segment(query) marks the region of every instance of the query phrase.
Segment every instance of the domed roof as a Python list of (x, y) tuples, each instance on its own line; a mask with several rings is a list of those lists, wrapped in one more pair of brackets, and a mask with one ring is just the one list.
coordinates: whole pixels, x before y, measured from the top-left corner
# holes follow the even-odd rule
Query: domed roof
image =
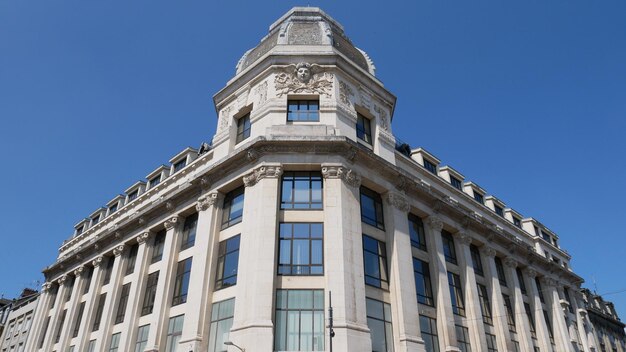
[(325, 46), (343, 55), (353, 63), (374, 76), (375, 72), (375, 67), (372, 61), (364, 51), (354, 46), (344, 32), (343, 26), (317, 7), (294, 7), (270, 26), (268, 35), (262, 39), (259, 45), (247, 51), (238, 62), (235, 72), (238, 74), (250, 66), (260, 58), (271, 51), (282, 46), (297, 46), (301, 45), (314, 46)]

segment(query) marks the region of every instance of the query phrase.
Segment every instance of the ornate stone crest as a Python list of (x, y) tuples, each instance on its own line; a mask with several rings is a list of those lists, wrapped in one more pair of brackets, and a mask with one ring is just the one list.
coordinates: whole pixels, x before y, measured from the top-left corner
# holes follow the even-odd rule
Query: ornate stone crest
[(255, 89), (255, 93), (258, 95), (259, 99), (259, 105), (264, 104), (267, 99), (267, 93), (268, 85), (267, 81), (264, 81), (264, 82), (258, 85)]
[(350, 97), (354, 97), (354, 93), (351, 87), (346, 83), (342, 81), (339, 81), (339, 94), (340, 102), (345, 105), (351, 106), (351, 104)]
[(218, 127), (218, 131), (222, 131), (226, 129), (228, 126), (230, 115), (230, 113), (232, 108), (233, 107), (229, 106), (223, 109), (220, 115), (219, 120)]
[(387, 117), (387, 112), (381, 107), (377, 105), (374, 105), (374, 110), (379, 116), (381, 128), (386, 131), (390, 130), (389, 129), (389, 125)]
[(300, 63), (296, 65), (292, 64), (285, 67), (282, 72), (275, 77), (275, 86), (278, 98), (290, 93), (313, 93), (332, 97), (332, 91), (334, 74), (327, 72), (322, 72), (320, 65), (305, 63)]

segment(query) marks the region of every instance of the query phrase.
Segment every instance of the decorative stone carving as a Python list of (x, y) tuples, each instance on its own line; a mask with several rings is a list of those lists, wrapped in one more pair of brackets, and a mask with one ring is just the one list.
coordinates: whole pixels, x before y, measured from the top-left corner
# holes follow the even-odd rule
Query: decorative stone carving
[(67, 279), (68, 278), (67, 275), (65, 275), (61, 276), (58, 280), (59, 287), (60, 286), (64, 284), (64, 283)]
[(77, 267), (73, 272), (73, 274), (77, 277), (81, 276), (82, 274), (86, 272), (84, 266), (80, 265), (82, 266)]
[(138, 222), (141, 226), (142, 225), (146, 223), (146, 221), (145, 217), (141, 216), (142, 217), (139, 217)]
[(443, 222), (439, 217), (432, 215), (426, 219), (426, 223), (430, 228), (433, 231), (437, 234), (441, 232), (443, 228)]
[(385, 197), (386, 202), (401, 211), (409, 213), (410, 209), (410, 205), (406, 198), (405, 198), (399, 194), (392, 192), (388, 192)]
[(99, 265), (101, 264), (103, 260), (103, 256), (99, 256), (97, 257), (93, 260), (92, 261), (92, 265), (95, 267), (101, 266)]
[(398, 174), (396, 179), (395, 186), (399, 191), (405, 192), (409, 189), (411, 184), (411, 180), (407, 177), (401, 174)]
[(259, 156), (259, 152), (256, 149), (252, 148), (247, 151), (246, 156), (249, 161), (254, 161), (258, 159), (260, 155)]
[(166, 205), (166, 208), (168, 211), (172, 211), (170, 210), (174, 209), (175, 205), (172, 201), (168, 201), (164, 204)]
[(214, 191), (200, 197), (196, 206), (197, 211), (204, 211), (208, 209), (212, 206), (216, 205), (220, 195), (218, 191)]
[(322, 164), (322, 176), (328, 179), (339, 178), (343, 180), (346, 184), (352, 187), (359, 187), (361, 183), (361, 178), (355, 170), (348, 169), (340, 165), (326, 165)]
[(531, 268), (527, 268), (525, 271), (526, 275), (532, 279), (533, 279), (537, 276), (537, 272), (533, 269)]
[(551, 278), (545, 276), (540, 279), (542, 284), (546, 287), (552, 287), (556, 285), (556, 281)]
[(255, 88), (255, 92), (259, 98), (259, 105), (260, 105), (264, 104), (267, 100), (267, 95), (268, 83), (269, 82), (265, 81), (261, 83)]
[(361, 104), (364, 107), (369, 110), (371, 105), (372, 94), (363, 87), (361, 86), (359, 89), (359, 93)]
[(485, 257), (494, 258), (496, 254), (496, 252), (493, 248), (486, 246), (482, 246), (480, 249), (480, 251)]
[(41, 287), (41, 291), (44, 293), (49, 291), (52, 286), (52, 283), (48, 282), (44, 282)]
[(236, 103), (236, 109), (239, 110), (245, 106), (247, 106), (246, 105), (248, 98), (248, 89), (247, 89), (243, 91), (238, 95), (237, 94)]
[(114, 236), (116, 239), (120, 239), (122, 237), (122, 233), (119, 231), (115, 231)]
[(395, 138), (388, 130), (383, 129), (379, 129), (378, 132), (378, 139), (382, 142), (386, 143), (391, 146), (395, 146), (396, 139)]
[(114, 256), (118, 257), (123, 253), (126, 248), (127, 247), (123, 244), (122, 244), (114, 248), (113, 252)]
[(278, 165), (263, 165), (253, 170), (253, 172), (243, 177), (244, 186), (249, 187), (253, 186), (257, 183), (264, 178), (279, 178), (282, 174), (282, 166)]
[(152, 233), (150, 231), (146, 231), (139, 235), (136, 239), (139, 245), (143, 244), (144, 243), (148, 240)]
[(354, 96), (354, 93), (350, 85), (349, 85), (343, 81), (339, 81), (339, 99), (341, 103), (345, 105), (352, 106), (352, 104), (349, 98)]
[(343, 154), (347, 161), (351, 163), (354, 163), (355, 160), (357, 155), (358, 151), (357, 149), (351, 146), (347, 148)]
[(454, 235), (458, 240), (461, 243), (466, 245), (470, 245), (472, 241), (472, 237), (470, 236), (468, 232), (463, 229), (454, 233)]
[(324, 95), (329, 98), (332, 97), (332, 93), (334, 74), (327, 72), (321, 72), (322, 69), (319, 65), (306, 63), (300, 63), (296, 65), (292, 64), (283, 68), (283, 72), (276, 75), (274, 84), (276, 89), (277, 98), (290, 93), (310, 93)]
[(221, 113), (219, 118), (218, 127), (217, 131), (220, 132), (224, 130), (228, 127), (229, 121), (231, 114), (232, 107), (228, 106), (223, 109)]
[(377, 105), (374, 105), (374, 111), (378, 114), (381, 128), (386, 131), (389, 131), (389, 124), (387, 118), (387, 113), (385, 109)]
[(516, 268), (517, 266), (517, 262), (514, 258), (507, 256), (504, 261), (504, 264), (508, 267), (512, 268)]
[(164, 225), (166, 229), (166, 230), (170, 230), (174, 228), (176, 225), (178, 221), (178, 216), (174, 216), (169, 219), (165, 221)]

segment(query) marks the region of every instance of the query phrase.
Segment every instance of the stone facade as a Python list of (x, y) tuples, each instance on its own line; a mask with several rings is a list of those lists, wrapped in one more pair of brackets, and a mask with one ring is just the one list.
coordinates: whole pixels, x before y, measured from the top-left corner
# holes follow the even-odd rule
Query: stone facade
[(20, 296), (3, 307), (5, 317), (1, 317), (5, 322), (3, 331), (0, 331), (0, 351), (5, 352), (24, 352), (27, 340), (30, 335), (34, 314), (37, 306), (39, 294), (38, 292), (30, 289), (24, 289)]

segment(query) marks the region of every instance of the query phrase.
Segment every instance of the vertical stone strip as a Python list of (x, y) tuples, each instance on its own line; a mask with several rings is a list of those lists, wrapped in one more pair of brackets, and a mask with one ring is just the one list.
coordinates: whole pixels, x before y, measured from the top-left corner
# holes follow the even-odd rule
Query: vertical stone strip
[(502, 296), (502, 292), (496, 267), (495, 260), (496, 251), (491, 248), (484, 246), (482, 251), (487, 263), (485, 270), (485, 275), (490, 301), (492, 308), (492, 313), (495, 333), (498, 350), (505, 351), (513, 350), (513, 347), (509, 348), (508, 344), (512, 344), (508, 328), (506, 312)]
[(89, 291), (86, 296), (85, 302), (85, 307), (81, 324), (79, 328), (78, 339), (75, 345), (76, 346), (75, 351), (84, 351), (89, 340), (95, 312), (97, 308), (96, 306), (99, 295), (101, 280), (102, 282), (102, 270), (101, 265), (103, 261), (103, 256), (98, 256), (91, 262), (94, 268), (91, 279)]
[(551, 317), (556, 347), (557, 350), (565, 352), (575, 352), (572, 345), (564, 314), (567, 314), (567, 303), (565, 300), (561, 300), (557, 286), (559, 284), (554, 280), (550, 279), (549, 284), (546, 288), (549, 297), (545, 297), (549, 300), (550, 309), (549, 314)]
[[(534, 315), (538, 346), (541, 351), (549, 351), (552, 349), (549, 337), (549, 332), (543, 313), (542, 303), (540, 299), (537, 285), (535, 280), (537, 273), (532, 269), (526, 269), (526, 275), (529, 279), (530, 285), (529, 294), (531, 309)], [(544, 288), (541, 288), (545, 291), (543, 293), (545, 298), (546, 293)]]
[(53, 284), (49, 282), (45, 282), (41, 288), (41, 293), (38, 301), (36, 310), (32, 320), (31, 331), (27, 340), (25, 347), (25, 351), (36, 351), (38, 346), (37, 345), (42, 333), (43, 323), (48, 315), (51, 298), (50, 289)]
[(521, 285), (517, 275), (516, 266), (517, 268), (517, 263), (512, 257), (507, 257), (505, 261), (505, 268), (507, 275), (511, 280), (512, 287), (510, 288), (512, 295), (513, 312), (515, 315), (516, 331), (517, 329), (518, 340), (520, 347), (523, 351), (534, 351), (532, 337), (530, 331), (530, 326), (526, 314), (521, 289)]
[(44, 342), (44, 351), (52, 351), (55, 343), (55, 334), (59, 321), (59, 317), (63, 309), (64, 303), (64, 299), (67, 289), (66, 285), (67, 279), (67, 275), (63, 275), (57, 281), (59, 289), (55, 298), (55, 303), (51, 313), (50, 314), (50, 319), (48, 327), (46, 336)]
[(118, 302), (121, 290), (121, 284), (124, 276), (123, 272), (125, 260), (125, 254), (128, 248), (123, 243), (113, 250), (114, 259), (108, 291), (103, 311), (102, 320), (100, 325), (101, 337), (96, 343), (96, 351), (101, 350), (108, 350), (109, 348), (111, 333), (117, 311)]
[(72, 332), (78, 306), (81, 301), (83, 289), (85, 282), (84, 275), (86, 272), (84, 266), (80, 266), (72, 272), (75, 277), (74, 288), (73, 286), (71, 296), (61, 336), (59, 347), (59, 351), (66, 351), (68, 343), (71, 339)]

